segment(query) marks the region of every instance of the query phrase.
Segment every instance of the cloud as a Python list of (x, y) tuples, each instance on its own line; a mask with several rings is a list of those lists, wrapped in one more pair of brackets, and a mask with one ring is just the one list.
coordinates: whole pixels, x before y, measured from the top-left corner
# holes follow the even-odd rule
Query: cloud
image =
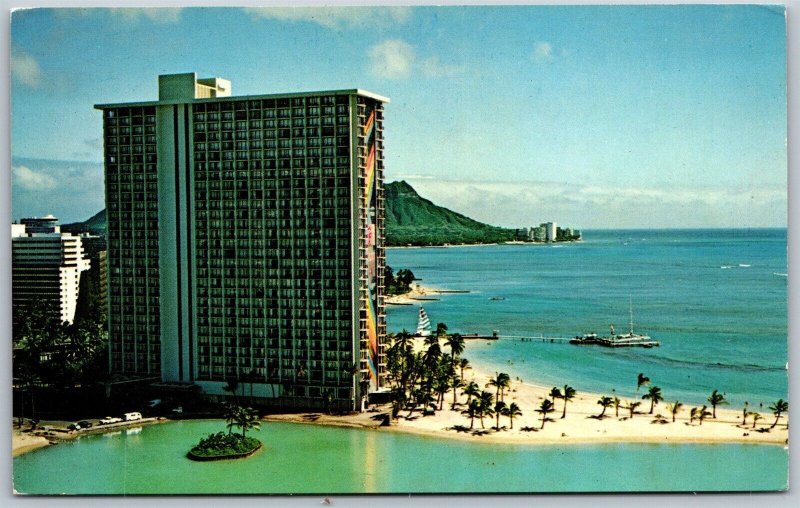
[(446, 77), (458, 75), (465, 71), (464, 67), (441, 62), (438, 56), (432, 56), (425, 58), (419, 58), (414, 47), (402, 39), (386, 39), (369, 48), (368, 55), (370, 66), (370, 72), (375, 76), (388, 79), (405, 79), (417, 72), (429, 77)]
[(54, 189), (57, 184), (56, 180), (52, 177), (42, 172), (35, 171), (26, 166), (13, 166), (12, 170), (14, 178), (14, 184), (26, 190), (37, 191), (42, 191)]
[(13, 158), (12, 163), (13, 178), (12, 189), (12, 216), (16, 218), (38, 216), (42, 216), (52, 212), (63, 224), (86, 219), (104, 207), (104, 180), (102, 163), (48, 160), (25, 158)]
[(553, 49), (552, 45), (548, 42), (543, 41), (539, 41), (534, 44), (534, 49), (531, 55), (531, 59), (535, 62), (539, 63), (543, 63), (548, 62), (553, 60)]
[(159, 24), (167, 24), (179, 22), (181, 18), (182, 8), (113, 8), (108, 10), (112, 14), (116, 15), (129, 22), (138, 23), (144, 20)]
[(26, 53), (19, 51), (12, 51), (10, 64), (13, 78), (22, 84), (36, 89), (41, 83), (42, 79), (42, 73), (41, 68), (34, 57)]
[(424, 74), (431, 77), (444, 77), (453, 76), (462, 73), (465, 67), (441, 63), (438, 57), (434, 56), (421, 61), (420, 66)]
[(412, 13), (411, 8), (399, 6), (383, 7), (278, 7), (256, 8), (244, 8), (244, 11), (256, 19), (261, 18), (292, 22), (306, 22), (315, 23), (328, 29), (339, 30), (377, 26), (384, 27), (407, 22), (410, 18)]
[(787, 190), (779, 187), (664, 187), (630, 186), (626, 187), (587, 185), (551, 182), (486, 182), (452, 181), (436, 178), (418, 178), (413, 175), (403, 176), (423, 196), (438, 204), (484, 222), (509, 227), (533, 226), (549, 220), (579, 229), (628, 228), (764, 227), (785, 226), (787, 215)]
[(370, 61), (370, 70), (374, 75), (383, 77), (389, 79), (402, 79), (411, 75), (416, 58), (414, 50), (411, 45), (400, 39), (389, 39), (381, 42), (369, 49), (368, 54)]

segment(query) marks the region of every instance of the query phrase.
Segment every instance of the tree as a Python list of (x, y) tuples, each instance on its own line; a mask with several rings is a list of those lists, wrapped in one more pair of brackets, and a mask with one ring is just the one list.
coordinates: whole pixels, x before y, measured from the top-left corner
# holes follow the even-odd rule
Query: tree
[(466, 404), (469, 405), (473, 397), (476, 397), (480, 395), (480, 389), (477, 383), (473, 381), (467, 385), (461, 395), (466, 395), (468, 398)]
[(650, 378), (646, 377), (643, 373), (639, 373), (637, 377), (637, 392), (639, 391), (640, 387), (644, 385), (648, 385), (650, 382)]
[(603, 396), (596, 403), (602, 406), (602, 411), (597, 417), (598, 419), (602, 419), (608, 407), (609, 407), (613, 404), (613, 400), (611, 397)]
[(696, 407), (693, 407), (690, 411), (690, 424), (693, 423), (693, 420), (698, 417), (699, 411), (700, 413), (700, 408)]
[(479, 397), (480, 409), (479, 417), (481, 424), (481, 428), (484, 428), (483, 418), (493, 416), (494, 412), (493, 407), (494, 397), (490, 392), (486, 391), (482, 391)]
[(712, 406), (712, 417), (716, 420), (716, 405), (728, 404), (723, 394), (721, 394), (715, 389), (707, 400)]
[(437, 339), (445, 338), (447, 335), (448, 328), (446, 324), (441, 322), (437, 324), (435, 335)]
[(755, 429), (758, 420), (762, 419), (762, 416), (757, 412), (751, 412), (753, 413), (749, 413), (753, 416), (753, 422), (752, 429)]
[(474, 426), (474, 419), (479, 415), (480, 411), (480, 401), (477, 399), (472, 399), (468, 404), (466, 409), (462, 413), (470, 418), (470, 430), (472, 430)]
[(745, 400), (742, 413), (743, 417), (742, 424), (743, 428), (746, 424), (746, 418), (748, 414), (748, 410), (749, 402)]
[(562, 394), (559, 388), (554, 386), (548, 394), (551, 398), (553, 403), (553, 407), (555, 410), (555, 400), (559, 398), (562, 398)]
[(653, 414), (654, 408), (659, 402), (663, 400), (661, 389), (657, 386), (653, 385), (649, 387), (648, 393), (642, 396), (642, 399), (647, 400), (648, 398), (651, 402), (651, 406), (649, 414)]
[(697, 415), (700, 425), (702, 425), (702, 423), (708, 416), (712, 416), (712, 413), (707, 411), (707, 406), (704, 405), (699, 411)]
[(523, 415), (519, 407), (516, 403), (512, 402), (503, 410), (503, 415), (509, 418), (510, 424), (510, 428), (513, 429), (513, 419), (518, 416)]
[(236, 424), (242, 431), (242, 439), (246, 436), (247, 429), (260, 430), (260, 425), (258, 413), (252, 408), (249, 407), (245, 408), (240, 406), (236, 412)]
[(229, 404), (224, 405), (224, 412), (223, 416), (226, 421), (229, 436), (232, 432), (232, 428), (236, 425), (239, 418), (239, 413), (242, 409), (241, 407), (235, 404)]
[(616, 396), (614, 396), (613, 399), (615, 410), (615, 417), (619, 418), (619, 409), (621, 405), (621, 400)]
[(507, 408), (506, 404), (502, 401), (496, 401), (496, 402), (493, 408), (496, 417), (496, 421), (495, 430), (498, 431), (500, 430), (499, 425), (499, 420), (501, 415), (503, 415)]
[(450, 348), (451, 358), (452, 356), (454, 368), (458, 358), (463, 352), (465, 348), (465, 342), (462, 336), (458, 333), (454, 333), (454, 334), (447, 336), (445, 342), (445, 346)]
[(449, 381), (448, 387), (452, 389), (453, 393), (453, 401), (451, 407), (454, 410), (457, 404), (458, 389), (464, 387), (464, 385), (460, 377), (455, 374), (455, 371), (452, 371), (451, 376), (448, 381)]
[(774, 428), (777, 424), (779, 419), (784, 412), (788, 412), (788, 408), (789, 406), (788, 402), (787, 402), (782, 399), (780, 399), (772, 405), (768, 407), (773, 413), (776, 417), (775, 421), (770, 428)]
[(564, 406), (562, 414), (561, 419), (564, 419), (566, 415), (566, 409), (568, 401), (572, 400), (576, 396), (576, 391), (571, 387), (565, 384), (564, 389), (562, 396), (564, 400)]
[(460, 358), (459, 361), (460, 376), (462, 384), (464, 383), (464, 371), (471, 368), (470, 363), (469, 365), (469, 360), (465, 358)]
[(668, 406), (668, 410), (671, 412), (672, 416), (672, 421), (674, 424), (676, 417), (677, 414), (683, 406), (681, 402), (676, 400), (675, 402), (669, 405)]
[(238, 378), (232, 376), (227, 379), (227, 383), (221, 388), (225, 391), (231, 393), (234, 399), (234, 404), (238, 404), (236, 392), (238, 390), (239, 382)]
[(552, 402), (548, 399), (544, 399), (541, 403), (538, 409), (535, 410), (542, 415), (542, 423), (540, 428), (543, 429), (545, 422), (547, 418), (547, 414), (554, 411), (554, 407)]
[(496, 392), (495, 397), (499, 400), (503, 400), (503, 391), (510, 387), (510, 376), (506, 373), (495, 373), (497, 375), (488, 382), (487, 387), (491, 386), (496, 388)]
[(635, 401), (630, 401), (623, 407), (626, 409), (630, 411), (630, 418), (633, 418), (635, 411), (641, 404), (641, 402)]

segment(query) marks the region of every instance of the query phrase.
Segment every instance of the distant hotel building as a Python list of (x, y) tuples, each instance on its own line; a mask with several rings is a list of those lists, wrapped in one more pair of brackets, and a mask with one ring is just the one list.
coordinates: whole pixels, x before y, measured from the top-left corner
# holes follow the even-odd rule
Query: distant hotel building
[(67, 233), (61, 233), (57, 218), (50, 215), (43, 218), (24, 218), (17, 224), (11, 224), (12, 248), (12, 306), (14, 323), (18, 324), (21, 317), (39, 305), (49, 306), (55, 316), (62, 322), (70, 323), (74, 321), (82, 272), (90, 269), (90, 261), (84, 257), (81, 238)]
[(362, 396), (384, 387), (384, 300), (383, 105), (389, 99), (361, 90), (352, 90), (231, 97), (230, 82), (222, 79), (197, 79), (194, 73), (159, 76), (159, 101), (102, 105), (104, 126), (108, 251), (110, 372), (133, 376), (160, 376), (164, 383), (199, 385), (207, 395), (225, 395), (224, 385), (234, 379), (265, 403), (273, 402), (296, 407), (335, 407), (359, 410)]

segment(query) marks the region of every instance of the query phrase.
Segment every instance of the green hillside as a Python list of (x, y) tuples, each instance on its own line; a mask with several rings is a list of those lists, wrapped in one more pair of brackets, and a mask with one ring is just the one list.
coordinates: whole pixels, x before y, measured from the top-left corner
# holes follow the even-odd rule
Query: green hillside
[[(386, 223), (386, 232), (387, 244), (391, 246), (410, 245), (434, 245), (472, 243), (493, 243), (514, 240), (515, 230), (487, 225), (445, 208), (436, 205), (430, 201), (419, 196), (415, 190), (405, 181), (388, 183), (385, 187)], [(104, 235), (106, 227), (106, 210), (102, 210), (86, 221), (62, 225), (62, 231), (79, 233), (86, 232)]]
[(415, 190), (405, 181), (388, 183), (385, 187), (386, 221), (385, 220), (387, 245), (432, 245), (474, 243), (494, 243), (515, 240), (515, 230), (487, 225), (445, 208), (436, 205), (430, 201), (419, 196)]

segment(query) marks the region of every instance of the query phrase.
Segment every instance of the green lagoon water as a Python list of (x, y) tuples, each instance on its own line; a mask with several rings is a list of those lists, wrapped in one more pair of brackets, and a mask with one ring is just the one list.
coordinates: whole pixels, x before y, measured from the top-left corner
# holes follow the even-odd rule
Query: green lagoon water
[(476, 443), (393, 433), (389, 431), (335, 428), (285, 423), (266, 423), (257, 435), (266, 446), (258, 454), (243, 460), (201, 463), (188, 460), (184, 455), (200, 436), (224, 428), (222, 421), (199, 420), (167, 423), (112, 435), (87, 436), (71, 442), (34, 451), (14, 459), (14, 489), (29, 494), (104, 494), (301, 493), (328, 494), (361, 493), (513, 492), (706, 491), (776, 490), (786, 488), (788, 455), (783, 447), (760, 445), (626, 445), (518, 446)]

